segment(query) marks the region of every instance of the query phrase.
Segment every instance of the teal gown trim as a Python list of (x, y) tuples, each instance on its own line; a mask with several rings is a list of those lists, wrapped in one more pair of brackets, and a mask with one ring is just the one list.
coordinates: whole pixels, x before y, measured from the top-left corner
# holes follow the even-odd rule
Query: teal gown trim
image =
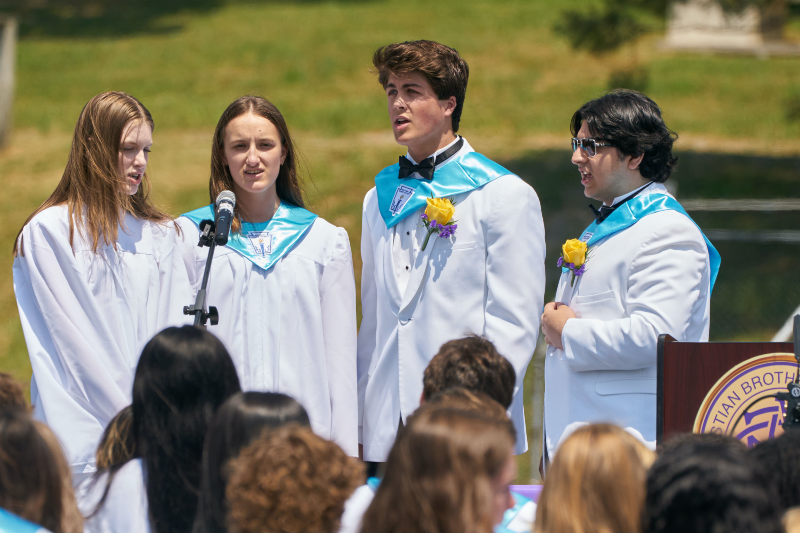
[(38, 532), (43, 533), (49, 531), (42, 527), (32, 523), (4, 509), (0, 508), (0, 533), (34, 533)]
[[(241, 232), (230, 234), (227, 246), (260, 268), (268, 270), (293, 248), (298, 241), (305, 235), (318, 216), (303, 208), (282, 202), (272, 218), (266, 222), (255, 224), (243, 221)], [(209, 205), (181, 215), (191, 220), (199, 226), (201, 220), (214, 220), (214, 205)]]
[[(664, 194), (654, 193), (653, 194), (638, 196), (630, 200), (615, 210), (599, 226), (596, 221), (591, 223), (582, 234), (581, 239), (590, 247), (608, 237), (626, 229), (648, 215), (663, 211), (672, 210), (682, 214), (694, 223), (694, 222), (677, 200)], [(705, 235), (700, 230), (708, 249), (710, 264), (710, 293), (713, 289), (721, 263), (721, 256)], [(567, 267), (562, 267), (562, 271), (568, 271)]]
[(436, 198), (450, 197), (474, 190), (502, 176), (515, 174), (477, 152), (467, 152), (454, 156), (435, 170), (433, 180), (407, 178), (398, 179), (399, 164), (395, 164), (384, 169), (375, 177), (375, 181), (380, 212), (388, 228), (392, 227), (403, 219), (427, 204), (426, 200), (431, 197)]
[(503, 520), (494, 527), (494, 533), (513, 533), (508, 527), (517, 516), (525, 505), (532, 501), (532, 500), (515, 492), (511, 491), (511, 493), (515, 501), (515, 505), (504, 512)]

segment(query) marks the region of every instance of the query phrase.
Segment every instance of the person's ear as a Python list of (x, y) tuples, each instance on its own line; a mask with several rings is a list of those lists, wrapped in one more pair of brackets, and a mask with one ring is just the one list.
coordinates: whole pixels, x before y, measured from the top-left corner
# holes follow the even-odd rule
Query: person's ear
[(281, 157), (280, 164), (283, 165), (287, 156), (288, 152), (287, 148), (286, 148), (285, 144), (281, 143)]
[(457, 105), (457, 101), (455, 96), (450, 96), (447, 100), (443, 100), (443, 108), (445, 116), (451, 116), (455, 110)]
[(639, 156), (635, 157), (631, 157), (627, 165), (630, 170), (637, 170), (641, 164), (642, 163), (644, 154), (640, 154)]
[(420, 405), (423, 405), (425, 402), (425, 396), (424, 389), (420, 397)]

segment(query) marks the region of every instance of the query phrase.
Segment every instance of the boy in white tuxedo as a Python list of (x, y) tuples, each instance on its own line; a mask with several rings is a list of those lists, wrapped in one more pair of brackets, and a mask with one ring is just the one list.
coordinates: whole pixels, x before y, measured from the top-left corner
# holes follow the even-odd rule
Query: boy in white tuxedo
[(545, 367), (545, 456), (552, 457), (559, 442), (580, 424), (602, 421), (613, 422), (640, 436), (653, 447), (656, 439), (656, 379), (657, 337), (666, 333), (681, 341), (708, 341), (710, 296), (719, 266), (719, 254), (664, 186), (677, 161), (670, 152), (676, 135), (664, 125), (660, 108), (643, 94), (620, 89), (583, 105), (573, 116), (571, 125), (573, 152), (572, 161), (578, 168), (586, 196), (603, 202), (599, 210), (592, 206), (596, 219), (577, 240), (566, 242), (559, 264), (563, 269), (555, 301), (545, 305), (541, 326), (548, 346)]
[(468, 66), (455, 50), (431, 41), (416, 41), (388, 45), (377, 50), (372, 60), (387, 95), (388, 111), (397, 143), (408, 147), (408, 155), (379, 173), (364, 200), (361, 250), (363, 265), (361, 283), (362, 319), (358, 342), (359, 435), (365, 461), (384, 462), (395, 440), (399, 425), (419, 406), (425, 367), (444, 342), (472, 333), (486, 337), (515, 366), (516, 384), (510, 415), (518, 431), (517, 454), (527, 450), (521, 385), (536, 344), (544, 287), (544, 229), (538, 197), (532, 188), (515, 175), (475, 151), (457, 134), (468, 80)]

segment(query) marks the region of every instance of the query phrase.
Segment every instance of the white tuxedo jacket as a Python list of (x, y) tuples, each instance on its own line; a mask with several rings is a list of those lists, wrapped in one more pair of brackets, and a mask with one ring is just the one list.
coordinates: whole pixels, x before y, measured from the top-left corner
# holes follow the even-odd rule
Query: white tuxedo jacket
[[(563, 351), (548, 347), (545, 365), (545, 433), (547, 450), (551, 459), (560, 440), (580, 423), (609, 422), (638, 431), (648, 443), (654, 446), (656, 437), (656, 377), (657, 339), (660, 334), (669, 334), (680, 341), (707, 341), (709, 332), (710, 286), (710, 266), (708, 250), (700, 230), (687, 216), (674, 211), (662, 211), (644, 217), (632, 226), (591, 246), (586, 264), (586, 272), (570, 286), (571, 273), (562, 273), (555, 301), (569, 304), (578, 318), (567, 321), (562, 334)], [(663, 184), (652, 184), (640, 194), (667, 193)]]
[[(544, 230), (539, 200), (533, 189), (520, 178), (508, 174), (470, 192), (455, 196), (458, 228), (452, 239), (439, 239), (434, 233), (424, 251), (419, 251), (425, 231), (416, 232), (416, 257), (405, 292), (401, 295), (396, 276), (392, 251), (393, 229), (387, 227), (379, 211), (375, 188), (367, 193), (363, 207), (361, 249), (363, 265), (361, 282), (362, 320), (358, 340), (359, 431), (366, 461), (385, 461), (394, 442), (400, 418), (404, 419), (418, 407), (423, 387), (423, 372), (443, 343), (472, 333), (486, 336), (513, 365), (517, 376), (515, 393), (510, 415), (517, 429), (517, 454), (527, 450), (523, 405), (522, 382), (537, 341), (545, 281), (544, 262), (545, 251)], [(421, 210), (410, 216), (419, 218)]]

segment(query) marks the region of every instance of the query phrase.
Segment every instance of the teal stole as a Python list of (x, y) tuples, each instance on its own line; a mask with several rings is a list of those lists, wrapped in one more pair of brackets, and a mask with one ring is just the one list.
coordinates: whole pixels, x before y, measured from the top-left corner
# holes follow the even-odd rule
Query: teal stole
[[(264, 270), (268, 270), (294, 247), (297, 242), (305, 235), (318, 216), (303, 208), (282, 202), (270, 221), (255, 224), (242, 221), (242, 227), (240, 232), (230, 234), (227, 246)], [(199, 226), (200, 222), (204, 220), (214, 220), (214, 208), (212, 204), (181, 215), (191, 220)]]
[(5, 533), (33, 533), (46, 531), (43, 527), (36, 525), (4, 509), (0, 509), (0, 532)]
[[(682, 207), (677, 200), (665, 194), (654, 193), (647, 195), (641, 195), (633, 198), (613, 211), (599, 226), (596, 221), (592, 222), (583, 233), (580, 240), (587, 243), (588, 248), (608, 237), (626, 229), (648, 215), (667, 210), (672, 210), (682, 214), (694, 222)], [(712, 291), (717, 277), (721, 262), (721, 256), (701, 230), (704, 239), (708, 249), (711, 275), (710, 285)], [(568, 271), (567, 267), (562, 267), (562, 272)]]
[(426, 199), (449, 197), (474, 190), (504, 175), (514, 175), (511, 172), (477, 152), (461, 152), (446, 161), (435, 169), (433, 180), (407, 178), (398, 179), (399, 164), (395, 164), (384, 169), (375, 177), (375, 181), (380, 213), (389, 229), (406, 217), (427, 205)]

